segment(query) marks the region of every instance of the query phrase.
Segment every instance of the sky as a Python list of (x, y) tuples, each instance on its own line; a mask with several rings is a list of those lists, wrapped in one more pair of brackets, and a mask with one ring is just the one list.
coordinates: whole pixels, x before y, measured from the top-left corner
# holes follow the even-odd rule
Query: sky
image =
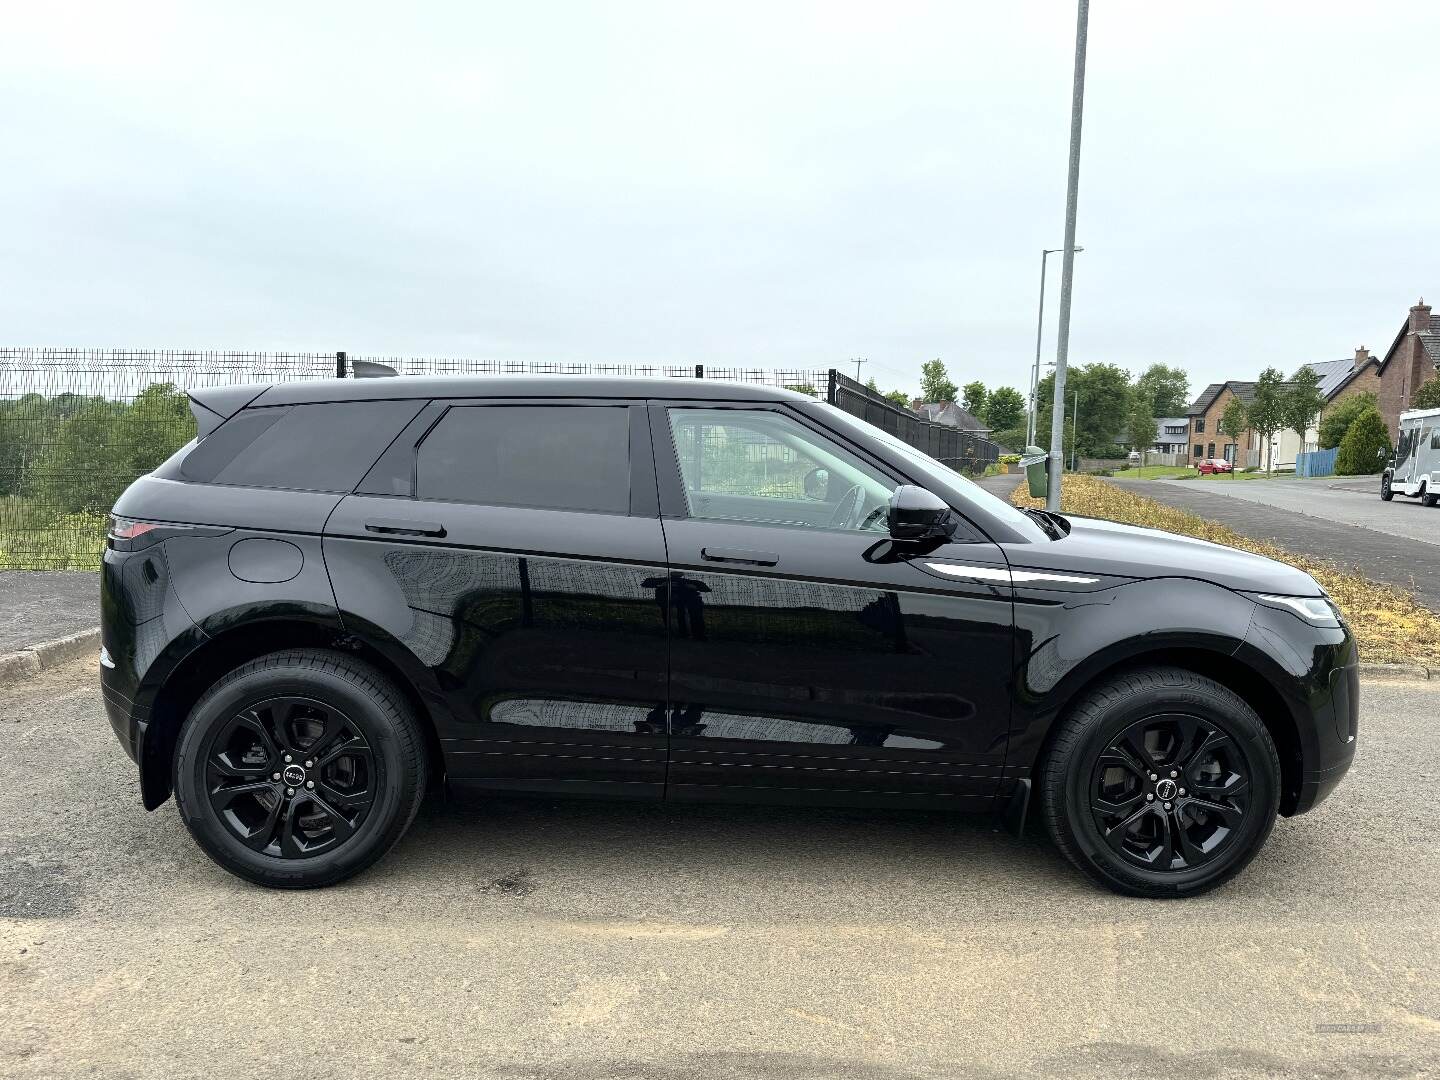
[[(920, 363), (939, 356), (955, 381), (1027, 387), (1034, 353), (1041, 248), (1062, 245), (1075, 20), (1074, 3), (662, 3), (24, 4), (12, 0), (0, 36), (0, 345), (307, 350), (488, 359), (855, 370), (889, 388), (917, 389)], [(1195, 394), (1207, 383), (1386, 347), (1420, 295), (1440, 301), (1440, 95), (1434, 64), (1440, 9), (1434, 2), (1181, 4), (1095, 0), (1091, 13), (1070, 362), (1183, 366)], [(1051, 256), (1044, 354), (1054, 356), (1060, 258)]]

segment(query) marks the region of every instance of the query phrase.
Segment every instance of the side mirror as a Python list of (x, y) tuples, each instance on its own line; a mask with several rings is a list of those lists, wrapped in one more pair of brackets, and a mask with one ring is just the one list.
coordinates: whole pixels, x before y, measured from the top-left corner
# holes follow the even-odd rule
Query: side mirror
[(900, 485), (893, 492), (888, 505), (888, 527), (890, 538), (899, 541), (912, 541), (939, 538), (949, 538), (956, 531), (958, 520), (948, 504), (928, 490), (912, 485)]
[(811, 500), (824, 501), (828, 494), (830, 475), (827, 469), (820, 467), (811, 468), (804, 476), (802, 483), (804, 495)]

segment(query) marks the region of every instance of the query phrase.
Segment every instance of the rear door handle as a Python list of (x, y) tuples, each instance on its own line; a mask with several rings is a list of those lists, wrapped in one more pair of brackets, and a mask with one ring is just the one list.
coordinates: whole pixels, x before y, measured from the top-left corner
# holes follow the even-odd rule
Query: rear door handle
[(393, 535), (424, 536), (442, 538), (446, 536), (446, 529), (441, 523), (392, 519), (373, 519), (365, 523), (366, 531), (375, 533)]
[(702, 558), (708, 561), (763, 566), (775, 566), (779, 560), (779, 555), (771, 552), (731, 549), (708, 548), (702, 548)]

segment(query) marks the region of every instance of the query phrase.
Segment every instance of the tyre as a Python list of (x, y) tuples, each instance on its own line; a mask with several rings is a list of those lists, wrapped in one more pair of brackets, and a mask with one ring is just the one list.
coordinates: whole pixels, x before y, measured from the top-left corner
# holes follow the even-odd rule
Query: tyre
[(1382, 476), (1380, 495), (1381, 499), (1388, 502), (1392, 500), (1394, 496), (1394, 492), (1392, 486), (1391, 476), (1387, 473)]
[(307, 888), (334, 884), (369, 867), (397, 843), (417, 813), (426, 784), (423, 738), (401, 692), (380, 672), (357, 659), (321, 650), (292, 650), (260, 657), (227, 674), (202, 696), (183, 725), (174, 765), (174, 789), (182, 820), (202, 849), (219, 865), (250, 882), (277, 888)]
[(1421, 495), (1421, 500), (1424, 506), (1429, 507), (1433, 507), (1440, 503), (1440, 494), (1435, 494), (1430, 491), (1427, 484), (1422, 490)]
[(1131, 671), (1090, 690), (1061, 723), (1040, 774), (1040, 810), (1059, 851), (1094, 881), (1121, 894), (1145, 897), (1195, 895), (1218, 886), (1241, 871), (1267, 839), (1279, 808), (1280, 762), (1270, 734), (1253, 710), (1232, 691), (1205, 677), (1181, 668), (1159, 667)]

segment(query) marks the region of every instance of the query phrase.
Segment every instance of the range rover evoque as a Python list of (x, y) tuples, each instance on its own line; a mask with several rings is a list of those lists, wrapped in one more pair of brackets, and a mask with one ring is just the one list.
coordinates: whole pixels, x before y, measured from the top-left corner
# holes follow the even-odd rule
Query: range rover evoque
[(723, 382), (556, 377), (385, 378), (224, 387), (191, 392), (199, 436), (119, 498), (104, 555), (101, 678), (109, 720), (138, 769), (143, 806), (154, 810), (174, 793), (184, 824), (214, 861), (251, 882), (280, 887), (324, 886), (361, 871), (399, 842), (429, 787), (675, 801), (721, 800), (991, 811), (1015, 827), (1037, 816), (1066, 857), (1097, 883), (1136, 896), (1192, 895), (1231, 878), (1257, 853), (1279, 815), (1309, 811), (1339, 782), (1354, 756), (1358, 700), (1355, 644), (1338, 611), (1309, 575), (1278, 562), (1193, 539), (1082, 517), (1015, 509), (907, 444), (829, 405), (786, 391)]

